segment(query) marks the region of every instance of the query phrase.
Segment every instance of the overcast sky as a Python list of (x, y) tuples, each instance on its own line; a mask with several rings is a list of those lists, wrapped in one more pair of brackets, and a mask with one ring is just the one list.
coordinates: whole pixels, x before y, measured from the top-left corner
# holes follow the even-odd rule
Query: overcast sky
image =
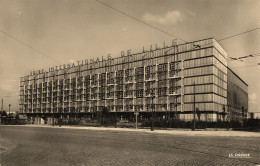
[[(4, 98), (4, 109), (8, 111), (8, 104), (12, 104), (11, 111), (19, 110), (19, 78), (30, 73), (31, 70), (43, 69), (47, 70), (50, 67), (62, 64), (66, 64), (95, 57), (101, 57), (111, 53), (113, 57), (118, 57), (121, 51), (131, 49), (133, 53), (142, 51), (143, 46), (148, 49), (152, 43), (162, 47), (164, 41), (169, 46), (174, 38), (161, 32), (132, 19), (109, 8), (94, 0), (0, 0), (0, 98)], [(199, 40), (205, 38), (213, 37), (220, 39), (249, 30), (260, 27), (260, 0), (254, 0), (159, 0), (112, 0), (110, 1), (100, 0), (146, 23), (157, 27), (171, 34), (187, 41)], [(229, 62), (229, 66), (249, 85), (249, 111), (260, 111), (260, 66), (252, 66), (260, 62), (260, 56), (252, 58), (245, 59), (247, 62), (239, 62), (233, 61)], [(230, 57), (239, 57), (260, 52), (260, 29), (242, 35), (225, 40), (220, 43), (227, 52)], [(36, 51), (39, 51), (51, 58), (44, 56)], [(23, 45), (22, 42), (28, 44), (28, 46)]]

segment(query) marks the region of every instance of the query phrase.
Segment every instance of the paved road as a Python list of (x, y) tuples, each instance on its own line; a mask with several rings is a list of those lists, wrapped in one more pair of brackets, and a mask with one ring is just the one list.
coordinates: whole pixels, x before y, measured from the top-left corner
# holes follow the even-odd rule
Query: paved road
[[(33, 165), (58, 165), (62, 166), (67, 165), (77, 165), (81, 166), (86, 165), (140, 165), (206, 165), (251, 165), (260, 164), (260, 152), (259, 137), (223, 137), (201, 136), (174, 135), (162, 134), (155, 134), (143, 132), (123, 131), (85, 130), (78, 130), (59, 128), (42, 128), (13, 126), (0, 126), (0, 137), (1, 165), (5, 166), (20, 165), (18, 166)], [(250, 154), (249, 158), (234, 157), (236, 153)], [(234, 158), (230, 158), (228, 154), (233, 154)]]

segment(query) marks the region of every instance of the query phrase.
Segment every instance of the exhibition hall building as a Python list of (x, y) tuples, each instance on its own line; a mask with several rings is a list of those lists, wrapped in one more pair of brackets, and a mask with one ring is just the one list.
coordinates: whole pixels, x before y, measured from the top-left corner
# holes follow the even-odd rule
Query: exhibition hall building
[(209, 38), (182, 44), (178, 44), (174, 43), (170, 46), (164, 46), (161, 48), (151, 48), (138, 53), (133, 53), (129, 50), (114, 58), (109, 56), (105, 59), (93, 58), (89, 60), (79, 61), (75, 64), (62, 65), (54, 67), (50, 67), (48, 71), (42, 69), (33, 72), (21, 78), (20, 83), (20, 112), (37, 121), (44, 119), (51, 122), (51, 118), (75, 119), (90, 119), (94, 117), (96, 113), (105, 109), (111, 114), (116, 114), (119, 119), (127, 119), (137, 113), (140, 118), (149, 118), (153, 112), (157, 119), (170, 117), (186, 121), (192, 121), (194, 117), (194, 112), (199, 113), (201, 121), (215, 122), (220, 121), (241, 120), (246, 117), (248, 110), (248, 86), (232, 69), (228, 67), (228, 55), (221, 45), (213, 38)]

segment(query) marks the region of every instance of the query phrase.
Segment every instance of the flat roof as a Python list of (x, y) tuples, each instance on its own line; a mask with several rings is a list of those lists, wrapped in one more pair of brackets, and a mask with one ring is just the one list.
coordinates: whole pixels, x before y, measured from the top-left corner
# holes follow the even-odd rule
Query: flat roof
[(243, 80), (242, 79), (242, 78), (237, 75), (231, 68), (227, 67), (233, 74), (237, 77), (247, 86), (249, 85)]

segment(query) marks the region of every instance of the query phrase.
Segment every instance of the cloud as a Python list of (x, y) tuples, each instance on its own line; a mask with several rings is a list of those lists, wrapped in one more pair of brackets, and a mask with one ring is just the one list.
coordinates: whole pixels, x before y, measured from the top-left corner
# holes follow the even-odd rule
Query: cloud
[(256, 98), (256, 93), (251, 93), (253, 94), (249, 95), (249, 103), (255, 103), (257, 96)]
[(70, 64), (74, 63), (75, 65), (76, 61), (73, 59), (69, 59), (69, 63), (72, 63)]
[(175, 24), (182, 21), (184, 16), (178, 11), (177, 10), (175, 11), (169, 11), (163, 15), (162, 16), (158, 15), (156, 15), (149, 13), (145, 13), (142, 17), (142, 19), (146, 21), (146, 22), (150, 22), (159, 23), (164, 25)]
[(195, 16), (197, 15), (193, 12), (189, 11), (186, 13), (191, 16)]

